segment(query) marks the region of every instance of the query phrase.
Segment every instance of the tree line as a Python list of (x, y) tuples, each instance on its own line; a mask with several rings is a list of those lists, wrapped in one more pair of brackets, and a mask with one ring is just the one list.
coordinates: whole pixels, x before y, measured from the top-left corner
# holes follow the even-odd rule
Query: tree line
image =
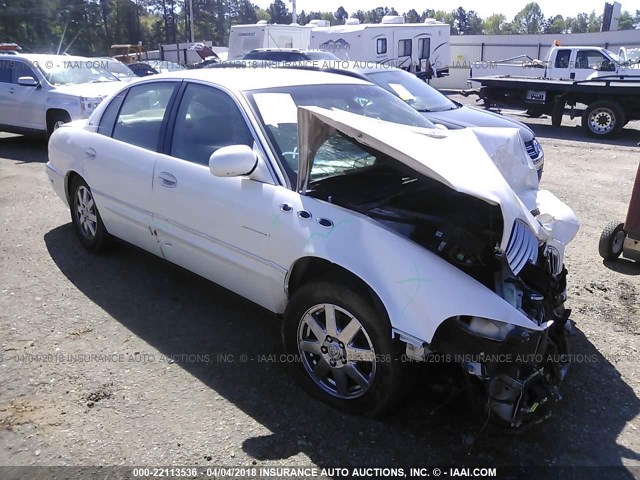
[[(142, 43), (148, 49), (156, 49), (161, 44), (184, 42), (190, 38), (189, 3), (193, 6), (194, 40), (212, 40), (215, 45), (227, 45), (230, 25), (255, 23), (260, 20), (284, 24), (292, 23), (292, 14), (284, 0), (275, 0), (264, 10), (248, 0), (132, 0), (0, 0), (0, 42), (16, 42), (26, 50), (42, 53), (59, 52), (82, 55), (106, 55), (112, 43)], [(298, 14), (298, 23), (305, 24), (314, 19), (328, 20), (332, 25), (343, 24), (348, 17), (358, 18), (362, 23), (379, 23), (384, 15), (404, 15), (407, 22), (422, 22), (429, 17), (450, 24), (452, 35), (566, 33), (600, 32), (603, 17), (594, 13), (579, 13), (574, 17), (552, 16), (546, 17), (537, 3), (533, 2), (528, 4), (510, 21), (501, 13), (482, 18), (475, 11), (459, 8), (449, 11), (427, 9), (420, 13), (414, 9), (400, 13), (393, 8), (381, 7), (367, 11), (359, 10), (349, 12), (342, 6), (336, 12), (303, 11)], [(634, 12), (623, 11), (618, 29), (626, 30), (640, 27), (640, 9)]]

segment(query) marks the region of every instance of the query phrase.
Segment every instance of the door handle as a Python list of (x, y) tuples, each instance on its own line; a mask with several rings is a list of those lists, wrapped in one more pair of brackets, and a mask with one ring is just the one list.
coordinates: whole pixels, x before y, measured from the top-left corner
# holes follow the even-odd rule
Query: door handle
[(175, 176), (167, 172), (161, 172), (158, 176), (159, 181), (161, 185), (167, 188), (175, 188), (177, 185), (177, 180)]
[(9, 92), (13, 94), (15, 91), (15, 90), (12, 86), (9, 90)]
[(85, 152), (86, 157), (91, 160), (95, 159), (96, 157), (96, 150), (90, 147)]

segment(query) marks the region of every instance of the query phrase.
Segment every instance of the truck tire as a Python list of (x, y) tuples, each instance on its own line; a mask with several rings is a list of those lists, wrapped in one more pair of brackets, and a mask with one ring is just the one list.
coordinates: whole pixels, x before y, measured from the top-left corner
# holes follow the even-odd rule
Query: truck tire
[(542, 116), (543, 114), (543, 112), (539, 110), (535, 109), (527, 109), (525, 114), (531, 118), (538, 118)]
[(604, 228), (599, 241), (599, 253), (602, 258), (606, 260), (614, 260), (618, 258), (622, 252), (623, 248), (623, 244), (626, 236), (624, 230), (624, 224), (617, 221), (611, 221)]
[(584, 112), (582, 118), (582, 126), (588, 134), (598, 137), (610, 137), (618, 134), (626, 122), (624, 112), (622, 108), (618, 103), (610, 101), (596, 101), (588, 106)]

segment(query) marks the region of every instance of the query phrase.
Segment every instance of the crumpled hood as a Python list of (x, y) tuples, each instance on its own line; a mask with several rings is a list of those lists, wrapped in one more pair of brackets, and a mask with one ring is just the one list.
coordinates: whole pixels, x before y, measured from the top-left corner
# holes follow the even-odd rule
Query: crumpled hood
[[(318, 148), (333, 131), (337, 130), (362, 144), (382, 152), (403, 163), (412, 169), (441, 183), (456, 191), (473, 196), (494, 205), (499, 205), (503, 214), (505, 229), (500, 247), (506, 250), (511, 232), (511, 227), (518, 218), (528, 225), (540, 241), (547, 241), (552, 230), (543, 226), (529, 211), (535, 208), (538, 188), (536, 175), (534, 182), (535, 169), (526, 153), (521, 137), (515, 129), (510, 129), (497, 136), (496, 129), (471, 129), (447, 131), (409, 127), (366, 117), (335, 109), (329, 110), (318, 107), (300, 107), (298, 111), (299, 149), (298, 191), (303, 193), (307, 190), (311, 162)], [(574, 214), (575, 232), (563, 238), (565, 244), (574, 237), (578, 224)], [(514, 162), (519, 166), (511, 168)]]

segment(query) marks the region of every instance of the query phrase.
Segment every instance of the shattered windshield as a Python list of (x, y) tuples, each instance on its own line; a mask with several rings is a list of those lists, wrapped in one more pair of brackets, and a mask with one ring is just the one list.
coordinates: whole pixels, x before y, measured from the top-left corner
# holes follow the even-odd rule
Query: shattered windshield
[[(303, 85), (248, 91), (247, 96), (261, 122), (292, 184), (296, 185), (298, 168), (297, 107), (302, 106), (316, 106), (328, 109), (337, 109), (390, 122), (425, 128), (435, 128), (432, 123), (397, 97), (377, 86), (371, 85)], [(342, 174), (355, 169), (371, 166), (375, 159), (352, 143), (348, 138), (342, 135), (333, 135), (318, 151), (311, 169), (311, 180), (331, 175)]]

